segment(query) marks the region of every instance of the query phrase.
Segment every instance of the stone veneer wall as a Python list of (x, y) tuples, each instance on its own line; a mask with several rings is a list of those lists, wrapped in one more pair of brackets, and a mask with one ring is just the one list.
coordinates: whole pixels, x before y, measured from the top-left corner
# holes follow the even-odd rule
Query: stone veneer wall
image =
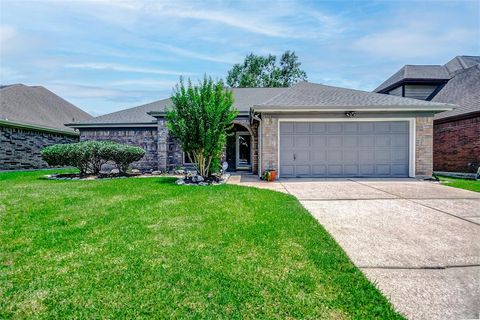
[(41, 168), (47, 168), (48, 164), (42, 160), (41, 151), (44, 147), (55, 144), (78, 142), (78, 136), (65, 135), (54, 133), (0, 126), (0, 170), (40, 169)]
[(143, 170), (158, 170), (159, 165), (157, 161), (157, 153), (158, 143), (157, 128), (153, 127), (140, 127), (138, 128), (100, 128), (96, 129), (92, 128), (86, 129), (81, 129), (80, 134), (80, 140), (83, 141), (93, 140), (104, 141), (111, 141), (138, 146), (144, 149), (146, 152), (145, 156), (140, 161), (132, 163), (132, 168)]
[(433, 144), (433, 165), (435, 171), (459, 172), (472, 173), (476, 173), (480, 164), (480, 115), (472, 118), (451, 121), (442, 123), (434, 123), (433, 134), (434, 143)]
[(415, 175), (419, 177), (431, 177), (433, 173), (433, 117), (416, 117), (416, 135), (415, 142), (416, 140), (415, 153)]
[[(415, 162), (415, 175), (419, 177), (431, 177), (433, 172), (433, 117), (416, 117), (416, 133), (415, 142), (416, 140), (415, 153), (416, 157)], [(261, 152), (262, 166), (259, 171), (261, 172), (268, 169), (278, 169), (278, 119), (274, 116), (264, 114), (262, 121), (262, 148)]]

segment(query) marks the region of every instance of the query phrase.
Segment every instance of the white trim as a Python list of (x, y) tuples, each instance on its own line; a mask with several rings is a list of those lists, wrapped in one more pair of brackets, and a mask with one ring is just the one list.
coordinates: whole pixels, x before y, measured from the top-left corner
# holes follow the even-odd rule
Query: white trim
[(363, 112), (385, 112), (414, 111), (436, 112), (449, 111), (455, 109), (452, 107), (424, 107), (420, 106), (404, 107), (393, 108), (388, 106), (384, 106), (376, 108), (363, 108), (347, 107), (325, 108), (300, 107), (284, 108), (279, 108), (261, 107), (253, 108), (255, 112), (260, 112), (258, 113), (267, 112), (283, 113), (306, 112), (314, 112), (318, 113), (327, 112), (344, 112), (348, 111)]
[(416, 133), (415, 129), (416, 125), (416, 117), (408, 117), (406, 118), (314, 118), (310, 119), (306, 118), (277, 118), (278, 122), (277, 135), (277, 169), (278, 177), (281, 178), (280, 165), (280, 123), (283, 122), (350, 122), (374, 122), (372, 121), (379, 122), (404, 121), (409, 121), (409, 177), (415, 177), (415, 160), (416, 138)]
[(245, 169), (243, 170), (251, 170), (253, 167), (252, 161), (253, 147), (252, 142), (253, 144), (253, 138), (249, 131), (236, 131), (235, 139), (236, 157), (235, 162), (236, 160), (236, 167), (237, 171), (239, 167), (239, 135), (251, 137), (250, 138), (250, 163), (249, 167), (243, 167), (239, 170)]
[(258, 133), (257, 146), (257, 154), (258, 158), (257, 169), (257, 173), (260, 178), (262, 174), (262, 152), (263, 140), (262, 131), (263, 133), (262, 126), (262, 121), (259, 121)]

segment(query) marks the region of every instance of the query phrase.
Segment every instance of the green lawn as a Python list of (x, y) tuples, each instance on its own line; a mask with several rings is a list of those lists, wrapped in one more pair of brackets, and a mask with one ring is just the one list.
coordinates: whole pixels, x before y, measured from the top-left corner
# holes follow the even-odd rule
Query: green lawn
[(292, 196), (271, 191), (230, 185), (206, 187), (177, 186), (171, 178), (140, 178), (94, 181), (52, 181), (39, 179), (47, 171), (22, 173), (0, 173), (0, 319), (42, 318), (109, 319), (130, 318), (263, 319), (402, 319), (389, 303), (349, 260), (344, 253), (329, 235)]
[(473, 191), (480, 192), (480, 180), (471, 180), (456, 178), (449, 177), (439, 176), (440, 182), (444, 185)]

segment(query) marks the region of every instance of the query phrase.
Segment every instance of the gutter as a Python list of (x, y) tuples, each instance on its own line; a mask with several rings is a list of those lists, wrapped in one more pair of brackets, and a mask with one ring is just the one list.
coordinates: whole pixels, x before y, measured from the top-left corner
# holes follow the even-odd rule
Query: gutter
[(444, 108), (440, 106), (436, 107), (408, 106), (409, 107), (397, 107), (393, 108), (390, 106), (381, 106), (373, 108), (363, 108), (343, 106), (339, 107), (325, 107), (317, 108), (309, 106), (302, 106), (282, 107), (271, 105), (255, 105), (252, 109), (256, 112), (315, 112), (319, 113), (326, 112), (343, 112), (347, 111), (364, 112), (412, 112), (424, 111), (429, 112), (440, 112), (453, 110), (456, 106), (454, 105), (445, 104)]
[(19, 122), (15, 122), (7, 120), (0, 120), (0, 125), (13, 128), (24, 129), (42, 132), (43, 132), (66, 135), (78, 137), (80, 133), (76, 132), (68, 131), (64, 130), (40, 126), (31, 124), (27, 124)]
[(75, 123), (65, 124), (65, 127), (66, 126), (74, 128), (110, 128), (141, 127), (157, 127), (157, 123), (155, 122), (149, 122), (147, 123), (95, 123), (89, 124)]

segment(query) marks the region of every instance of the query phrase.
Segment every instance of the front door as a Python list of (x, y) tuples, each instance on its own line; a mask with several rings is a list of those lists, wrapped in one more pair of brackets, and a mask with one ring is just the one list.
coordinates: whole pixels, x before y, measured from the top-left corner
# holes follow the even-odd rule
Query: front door
[(251, 162), (251, 135), (247, 132), (236, 132), (236, 170), (251, 170), (252, 167)]

